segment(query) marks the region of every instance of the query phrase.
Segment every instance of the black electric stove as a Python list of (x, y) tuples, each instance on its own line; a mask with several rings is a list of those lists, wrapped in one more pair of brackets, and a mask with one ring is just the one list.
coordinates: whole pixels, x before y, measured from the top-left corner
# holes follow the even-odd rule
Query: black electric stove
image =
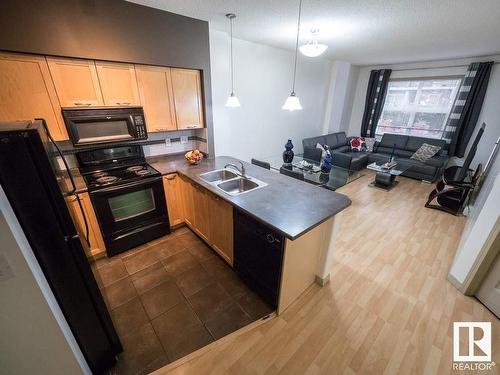
[(82, 173), (85, 181), (90, 191), (98, 189), (106, 186), (124, 184), (131, 182), (140, 180), (149, 177), (159, 176), (162, 174), (146, 163), (139, 164), (134, 164), (129, 166), (117, 167), (106, 169), (102, 169), (86, 172), (88, 173)]
[(170, 229), (162, 177), (158, 171), (146, 163), (141, 145), (133, 145), (109, 148), (105, 148), (81, 152), (76, 154), (81, 173), (88, 187), (92, 203), (102, 232), (108, 255), (111, 256), (169, 233)]

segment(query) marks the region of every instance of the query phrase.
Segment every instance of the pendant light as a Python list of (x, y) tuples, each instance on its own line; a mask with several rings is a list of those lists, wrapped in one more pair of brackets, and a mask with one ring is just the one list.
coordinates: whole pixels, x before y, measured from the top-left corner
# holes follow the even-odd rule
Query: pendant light
[(319, 44), (317, 39), (319, 31), (319, 29), (311, 29), (311, 40), (306, 44), (301, 46), (299, 49), (302, 54), (308, 57), (315, 57), (319, 56), (323, 53), (325, 52), (328, 47), (327, 45), (323, 44)]
[(230, 66), (231, 72), (231, 92), (228, 98), (226, 103), (226, 107), (234, 108), (240, 106), (240, 103), (238, 99), (234, 94), (234, 84), (233, 61), (233, 19), (236, 18), (236, 15), (232, 13), (225, 14), (227, 15), (225, 16), (229, 19), (230, 23), (230, 62), (231, 68)]
[(299, 32), (300, 28), (301, 10), (302, 0), (299, 0), (299, 5), (298, 20), (297, 29), (296, 42), (295, 53), (294, 68), (293, 79), (292, 90), (290, 96), (286, 100), (282, 108), (284, 110), (294, 111), (303, 109), (300, 103), (300, 101), (295, 92), (295, 84), (296, 78), (297, 62), (298, 52)]

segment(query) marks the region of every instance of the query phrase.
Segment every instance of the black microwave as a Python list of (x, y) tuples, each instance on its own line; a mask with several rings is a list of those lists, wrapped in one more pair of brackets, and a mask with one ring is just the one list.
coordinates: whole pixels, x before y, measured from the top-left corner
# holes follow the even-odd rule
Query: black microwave
[(93, 107), (89, 108), (63, 108), (62, 113), (69, 136), (74, 146), (130, 141), (147, 139), (147, 133), (143, 109), (142, 107)]

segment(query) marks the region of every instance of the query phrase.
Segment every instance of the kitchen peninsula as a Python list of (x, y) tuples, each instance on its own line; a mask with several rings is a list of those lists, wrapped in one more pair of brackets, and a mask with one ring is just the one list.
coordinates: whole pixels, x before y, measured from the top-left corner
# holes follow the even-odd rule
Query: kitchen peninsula
[[(175, 215), (185, 215), (183, 221), (218, 252), (228, 263), (232, 264), (233, 254), (232, 244), (226, 245), (229, 249), (225, 252), (212, 243), (218, 239), (207, 238), (210, 217), (217, 221), (217, 227), (223, 227), (222, 242), (231, 241), (234, 235), (235, 252), (242, 250), (238, 248), (237, 233), (233, 233), (233, 209), (261, 224), (271, 232), (283, 236), (284, 241), (277, 312), (281, 313), (313, 283), (325, 284), (328, 280), (334, 246), (334, 233), (339, 218), (334, 217), (350, 205), (350, 199), (344, 195), (310, 185), (250, 164), (243, 162), (247, 175), (268, 184), (261, 188), (234, 196), (228, 194), (212, 183), (207, 182), (199, 176), (211, 171), (223, 169), (229, 163), (239, 165), (240, 160), (224, 156), (204, 160), (197, 166), (188, 165), (184, 159), (178, 156), (168, 156), (149, 160), (151, 165), (166, 177), (163, 178), (172, 185), (165, 184), (171, 224)], [(181, 195), (184, 207), (179, 209), (181, 213), (174, 214), (170, 208), (176, 206), (169, 197), (173, 190)], [(216, 206), (226, 205), (226, 215), (210, 206), (211, 198)], [(251, 246), (244, 249), (252, 252)]]

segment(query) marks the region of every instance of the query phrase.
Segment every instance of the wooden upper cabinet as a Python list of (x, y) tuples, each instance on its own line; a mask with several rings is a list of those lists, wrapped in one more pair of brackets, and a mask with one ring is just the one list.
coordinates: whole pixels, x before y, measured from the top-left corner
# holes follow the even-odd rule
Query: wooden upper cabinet
[(0, 121), (32, 120), (36, 118), (45, 118), (51, 134), (55, 140), (63, 140), (68, 138), (61, 115), (56, 93), (50, 76), (45, 57), (5, 53), (0, 53)]
[(104, 104), (95, 65), (93, 60), (89, 60), (62, 58), (47, 57), (47, 61), (56, 90), (60, 105), (63, 107), (94, 106), (101, 106)]
[(201, 85), (200, 71), (196, 70), (180, 69), (176, 69), (172, 68), (171, 71), (173, 94), (177, 126), (178, 129), (188, 129), (203, 128), (204, 126), (203, 113), (203, 105)]
[(95, 63), (105, 106), (120, 106), (139, 105), (141, 104), (134, 65), (130, 64), (96, 61)]
[(175, 174), (170, 174), (163, 177), (163, 182), (165, 193), (169, 218), (170, 226), (175, 226), (184, 223), (184, 206), (182, 196), (182, 183), (179, 176)]
[(175, 117), (174, 106), (172, 91), (171, 73), (170, 68), (136, 65), (135, 67), (140, 98), (145, 114), (146, 120), (146, 124), (148, 132), (177, 130), (177, 126)]

